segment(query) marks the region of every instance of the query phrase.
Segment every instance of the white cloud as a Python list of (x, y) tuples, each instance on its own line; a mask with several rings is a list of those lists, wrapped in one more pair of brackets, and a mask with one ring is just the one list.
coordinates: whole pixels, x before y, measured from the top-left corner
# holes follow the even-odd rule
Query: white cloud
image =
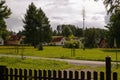
[(13, 14), (12, 14), (8, 20), (6, 20), (8, 27), (9, 28), (11, 28), (15, 30), (16, 31), (23, 29), (23, 25), (22, 20), (23, 17), (26, 12), (26, 8), (27, 9), (29, 4), (32, 2), (34, 2), (34, 3), (38, 8), (41, 7), (46, 14), (49, 19), (52, 26), (54, 28), (59, 24), (74, 24), (80, 27), (82, 27), (82, 9), (84, 5), (85, 7), (86, 14), (85, 21), (86, 27), (94, 27), (92, 26), (97, 27), (104, 28), (105, 22), (105, 14), (106, 14), (104, 6), (102, 0), (97, 1), (99, 2), (94, 2), (94, 0), (6, 0), (7, 3), (6, 3), (11, 9)]

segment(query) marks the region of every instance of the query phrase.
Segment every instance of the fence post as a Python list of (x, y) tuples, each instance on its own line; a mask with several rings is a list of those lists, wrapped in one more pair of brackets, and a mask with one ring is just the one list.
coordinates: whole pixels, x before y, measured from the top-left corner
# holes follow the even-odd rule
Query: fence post
[(91, 72), (89, 71), (87, 71), (87, 80), (91, 80)]
[(105, 80), (104, 76), (104, 72), (100, 72), (100, 80)]
[(15, 72), (14, 76), (15, 74), (15, 80), (19, 79), (18, 78), (17, 75), (18, 77), (18, 69), (15, 68), (14, 70)]
[(6, 66), (0, 66), (0, 80), (4, 80), (5, 77), (4, 77)]
[(71, 71), (69, 71), (69, 80), (72, 80), (73, 78), (73, 72)]
[(81, 73), (81, 80), (85, 80), (85, 72), (83, 71), (81, 71), (80, 75)]
[(42, 71), (40, 70), (38, 71), (39, 79), (40, 80), (44, 79), (42, 78), (43, 76), (42, 75)]
[(62, 71), (59, 70), (58, 73), (58, 80), (62, 80)]
[(78, 71), (75, 71), (75, 80), (78, 80), (79, 79), (79, 75), (78, 77), (79, 74)]
[(43, 70), (43, 80), (46, 80), (47, 78), (47, 71), (45, 70)]
[(113, 80), (117, 80), (117, 75), (118, 77), (117, 73), (118, 72), (113, 72)]
[[(19, 69), (19, 80), (23, 80), (22, 79), (23, 70), (21, 69)], [(13, 80), (12, 78), (11, 80)], [(31, 80), (30, 78), (29, 80)]]
[(27, 80), (27, 74), (28, 74), (26, 69), (24, 69), (24, 80)]
[[(38, 74), (37, 70), (34, 70), (34, 80), (38, 80), (37, 77)], [(25, 74), (24, 73), (24, 75), (25, 75)]]
[(52, 80), (51, 79), (52, 73), (51, 75), (51, 70), (48, 70), (48, 80)]
[(56, 74), (57, 74), (55, 70), (53, 70), (53, 80), (56, 80)]
[(98, 80), (98, 74), (95, 70), (93, 73), (93, 78), (94, 80)]
[(108, 55), (108, 57), (106, 57), (106, 80), (111, 80), (111, 59)]
[(63, 79), (66, 80), (67, 80), (67, 71), (63, 71)]

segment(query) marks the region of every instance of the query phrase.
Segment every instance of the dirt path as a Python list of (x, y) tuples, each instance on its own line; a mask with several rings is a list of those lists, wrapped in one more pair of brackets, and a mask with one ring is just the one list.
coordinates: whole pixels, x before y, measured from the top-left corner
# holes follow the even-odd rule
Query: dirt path
[[(103, 61), (104, 62), (100, 61), (91, 61), (83, 60), (79, 60), (65, 59), (51, 58), (38, 57), (32, 56), (24, 56), (24, 58), (38, 59), (42, 59), (51, 60), (64, 61), (74, 65), (78, 65), (89, 66), (105, 66), (105, 62)], [(7, 57), (12, 57), (21, 58), (21, 56), (19, 55), (8, 55), (0, 54), (0, 57), (4, 56)]]

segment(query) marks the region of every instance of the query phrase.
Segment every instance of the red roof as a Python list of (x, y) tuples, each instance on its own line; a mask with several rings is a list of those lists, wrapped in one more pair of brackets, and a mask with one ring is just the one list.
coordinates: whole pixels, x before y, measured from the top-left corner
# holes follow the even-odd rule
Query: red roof
[(13, 41), (18, 40), (18, 41), (23, 37), (20, 35), (12, 35), (11, 37), (10, 35), (10, 40)]
[(63, 38), (63, 36), (57, 36), (56, 38), (55, 36), (51, 42), (60, 42)]

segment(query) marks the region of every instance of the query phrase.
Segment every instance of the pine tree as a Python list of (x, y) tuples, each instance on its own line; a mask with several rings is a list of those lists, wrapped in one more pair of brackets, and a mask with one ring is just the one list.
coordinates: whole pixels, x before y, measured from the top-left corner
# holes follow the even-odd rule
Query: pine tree
[(35, 5), (33, 4), (35, 3), (31, 3), (29, 6), (29, 7), (26, 14), (25, 15), (25, 19), (23, 21), (25, 25), (24, 26), (24, 31), (26, 38), (26, 43), (33, 45), (35, 47), (39, 44), (43, 43), (44, 42), (49, 42), (51, 38), (51, 31), (49, 21), (47, 17), (41, 8), (37, 9)]
[(0, 35), (4, 40), (6, 38), (7, 32), (7, 28), (6, 30), (7, 27), (5, 21), (5, 19), (9, 18), (10, 13), (11, 15), (11, 10), (5, 5), (5, 1), (3, 0), (1, 0), (0, 3)]
[(65, 25), (66, 26), (62, 27), (62, 35), (66, 37), (68, 37), (73, 34), (71, 28), (70, 27)]
[(37, 25), (39, 32), (39, 38), (40, 42), (49, 42), (51, 40), (52, 30), (51, 30), (49, 21), (47, 17), (41, 8), (39, 8), (37, 14), (36, 18), (37, 20)]
[(37, 44), (36, 41), (36, 37), (37, 33), (35, 32), (37, 32), (36, 25), (35, 17), (37, 13), (37, 9), (35, 5), (32, 3), (31, 3), (28, 8), (27, 12), (26, 13), (23, 21), (25, 25), (24, 26), (24, 33), (26, 37), (25, 42), (34, 46)]

